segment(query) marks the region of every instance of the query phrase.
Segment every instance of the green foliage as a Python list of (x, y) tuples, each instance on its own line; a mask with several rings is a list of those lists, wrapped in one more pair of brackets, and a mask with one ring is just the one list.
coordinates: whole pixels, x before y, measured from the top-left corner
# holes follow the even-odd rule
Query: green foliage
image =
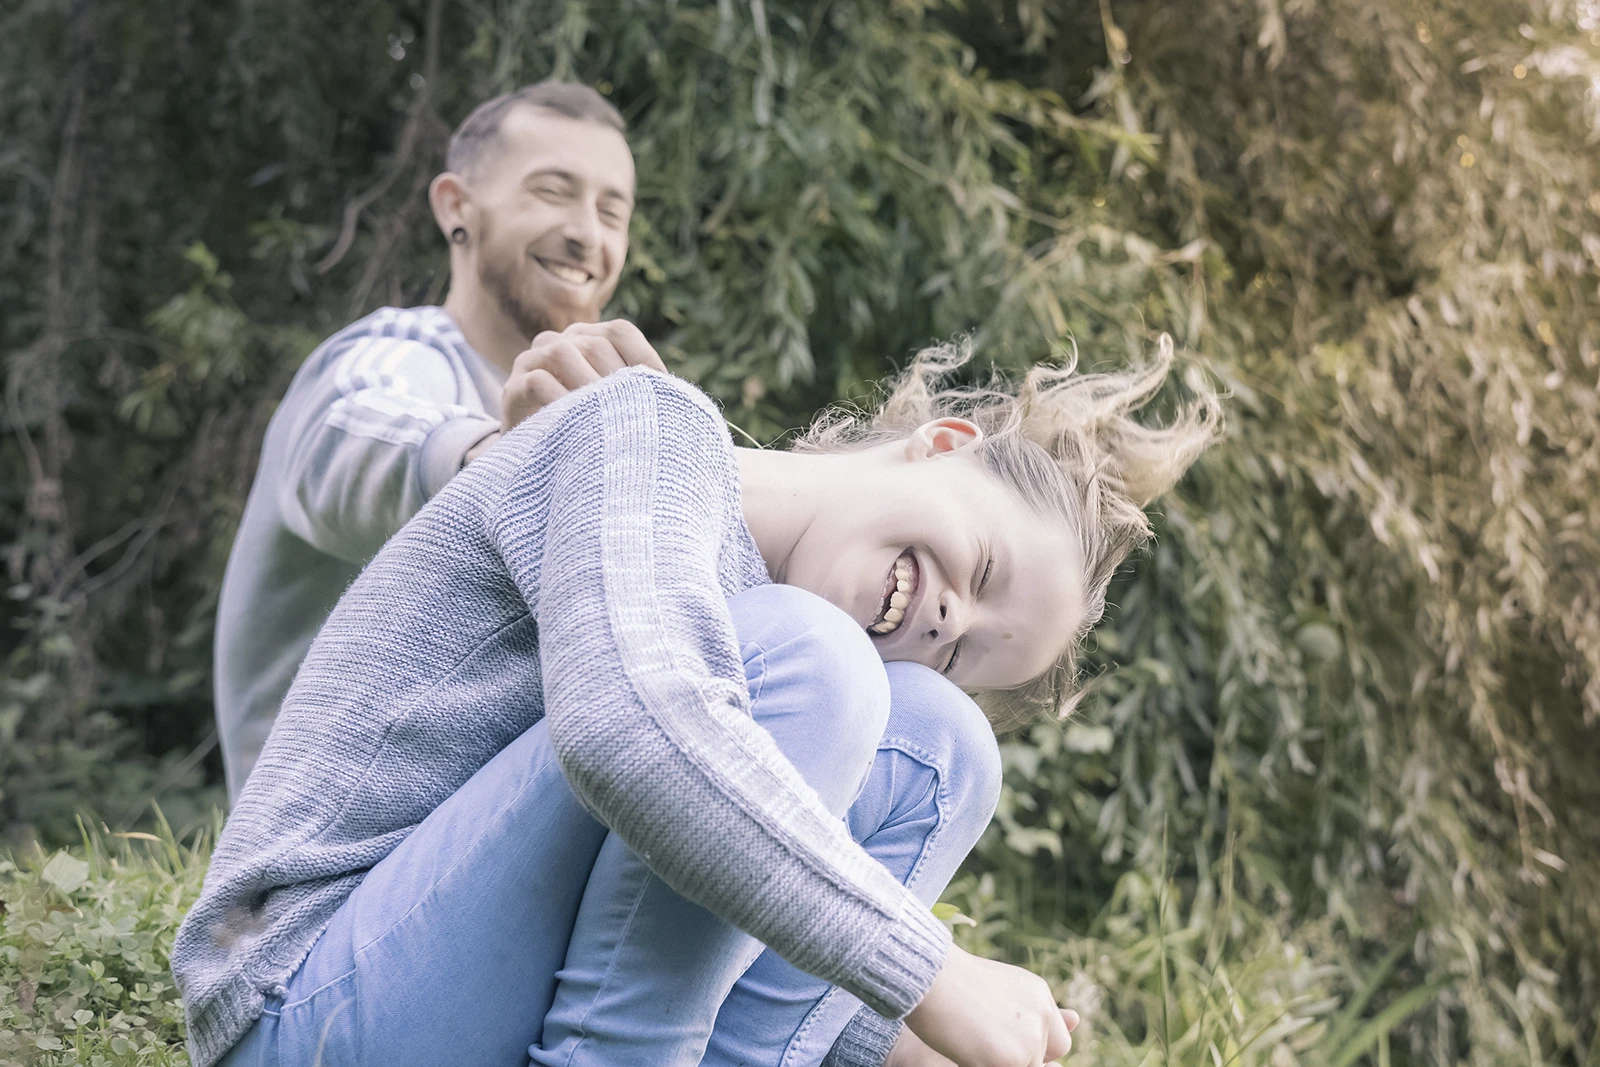
[[(1086, 1017), (1074, 1040), (1078, 1060), (1118, 1064), (1223, 1062), (1249, 1065), (1278, 1063), (1284, 1049), (1310, 1062), (1346, 1067), (1374, 1045), (1387, 1042), (1399, 1022), (1437, 995), (1432, 985), (1412, 989), (1374, 1015), (1365, 1014), (1372, 995), (1402, 954), (1393, 950), (1359, 986), (1346, 993), (1329, 966), (1316, 964), (1293, 946), (1274, 940), (1245, 952), (1227, 947), (1230, 915), (1174, 919), (1158, 886), (1131, 874), (1113, 902), (1114, 917), (1103, 937), (1025, 938), (1032, 965), (1055, 979), (1062, 1001), (1078, 1006)], [(163, 819), (158, 834), (83, 832), (83, 848), (37, 855), (25, 863), (0, 862), (0, 1067), (177, 1065), (189, 1062), (181, 1046), (182, 1009), (167, 971), (167, 954), (182, 914), (199, 891), (208, 855), (205, 833), (190, 847), (180, 845)], [(1017, 943), (992, 877), (965, 877), (934, 910), (969, 951), (998, 955)], [(1121, 1004), (1115, 1015), (1102, 1010), (1112, 988)], [(977, 911), (982, 921), (963, 913), (955, 900)]]
[(90, 1065), (97, 1067), (173, 1067), (190, 1062), (182, 1047), (182, 1009), (166, 963), (179, 919), (199, 891), (208, 849), (180, 847), (163, 822), (159, 834), (84, 833), (82, 849), (45, 856), (42, 852), (21, 862), (0, 861), (0, 1067)]
[(1088, 365), (1127, 360), (1165, 329), (1233, 390), (1230, 436), (1160, 510), (1158, 546), (1117, 587), (1093, 648), (1099, 691), (1074, 723), (1042, 723), (1008, 740), (1002, 811), (954, 894), (975, 947), (1037, 963), (1091, 1014), (1093, 1055), (1124, 1063), (1589, 1064), (1600, 1046), (1600, 788), (1592, 758), (1600, 712), (1600, 172), (1600, 12), (1591, 0), (1206, 0), (724, 1), (502, 0), (146, 6), (122, 0), (22, 1), (0, 15), (0, 352), (7, 353), (0, 461), (0, 555), (6, 566), (0, 702), (0, 825), (66, 843), (83, 804), (122, 827), (156, 794), (179, 825), (201, 824), (217, 794), (209, 747), (209, 645), (216, 586), (270, 406), (315, 340), (379, 303), (438, 300), (446, 258), (421, 196), (451, 123), (486, 94), (555, 73), (597, 83), (629, 117), (641, 181), (630, 265), (615, 303), (753, 434), (770, 441), (835, 397), (857, 397), (917, 345), (967, 330), (999, 365), (1019, 368), (1075, 342)]

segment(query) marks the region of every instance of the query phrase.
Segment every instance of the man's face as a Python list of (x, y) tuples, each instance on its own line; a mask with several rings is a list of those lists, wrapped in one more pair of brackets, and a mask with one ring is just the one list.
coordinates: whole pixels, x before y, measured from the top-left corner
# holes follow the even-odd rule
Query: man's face
[(635, 180), (633, 159), (623, 134), (600, 123), (573, 119), (537, 107), (517, 106), (504, 117), (497, 142), (466, 178), (479, 211), (476, 264), (479, 283), (529, 338), (544, 330), (558, 331), (573, 323), (597, 321), (618, 283), (627, 251)]

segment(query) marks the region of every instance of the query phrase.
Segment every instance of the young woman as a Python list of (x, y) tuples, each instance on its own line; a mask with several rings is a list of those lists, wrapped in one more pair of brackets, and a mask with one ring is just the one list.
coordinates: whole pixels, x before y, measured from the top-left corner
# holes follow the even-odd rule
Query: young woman
[[(1149, 533), (1141, 505), (1171, 485), (1214, 434), (1216, 402), (1208, 393), (1162, 429), (1129, 417), (1161, 385), (1172, 357), (1165, 343), (1160, 362), (1133, 374), (1092, 376), (1039, 367), (1017, 388), (941, 389), (964, 355), (944, 348), (921, 355), (875, 414), (831, 413), (792, 452), (735, 450), (716, 408), (689, 384), (648, 369), (622, 370), (542, 410), (459, 476), (385, 546), (345, 595), (319, 635), (217, 845), (203, 891), (172, 950), (195, 1067), (269, 1065), (761, 1065), (846, 1064), (953, 1060), (965, 1067), (1030, 1067), (1065, 1053), (1074, 1016), (1057, 1008), (1040, 978), (960, 952), (928, 909), (992, 815), (1000, 774), (990, 725), (1066, 699), (1077, 645), (1102, 612), (1111, 572)], [(962, 689), (984, 696), (989, 721)]]

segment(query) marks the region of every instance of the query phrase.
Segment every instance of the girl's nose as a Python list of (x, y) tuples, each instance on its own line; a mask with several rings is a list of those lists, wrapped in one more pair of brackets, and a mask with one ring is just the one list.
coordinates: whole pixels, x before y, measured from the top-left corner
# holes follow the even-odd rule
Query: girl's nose
[(949, 642), (959, 639), (966, 631), (970, 624), (966, 607), (957, 594), (947, 589), (940, 595), (937, 607), (937, 620), (928, 633), (929, 638), (936, 641)]

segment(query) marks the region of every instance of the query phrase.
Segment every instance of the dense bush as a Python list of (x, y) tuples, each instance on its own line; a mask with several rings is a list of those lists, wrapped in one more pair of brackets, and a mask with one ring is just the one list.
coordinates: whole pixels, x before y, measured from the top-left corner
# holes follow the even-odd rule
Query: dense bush
[(315, 340), (376, 303), (438, 299), (446, 255), (421, 198), (450, 124), (487, 93), (554, 73), (599, 84), (630, 118), (641, 181), (633, 254), (614, 308), (660, 339), (674, 366), (722, 398), (734, 423), (768, 441), (831, 398), (856, 395), (916, 345), (968, 330), (999, 364), (1018, 367), (1075, 342), (1089, 364), (1135, 357), (1165, 329), (1233, 390), (1231, 432), (1159, 515), (1159, 545), (1120, 585), (1094, 651), (1105, 680), (1078, 720), (1008, 738), (1009, 783), (1000, 816), (952, 898), (978, 921), (973, 943), (1035, 962), (1099, 1006), (1095, 1055), (1134, 1063), (1143, 1049), (1220, 1067), (1260, 1025), (1238, 1062), (1590, 1063), (1600, 1047), (1600, 783), (1593, 771), (1600, 684), (1600, 12), (1593, 0), (1303, 0), (642, 3), (616, 0), (228, 4), (21, 0), (0, 14), (0, 349), (7, 353), (0, 524), (8, 590), (0, 719), (0, 820), (15, 836), (72, 842), (77, 808), (128, 825), (155, 794), (180, 825), (205, 825), (218, 774), (209, 746), (209, 639), (216, 584), (270, 406)]

